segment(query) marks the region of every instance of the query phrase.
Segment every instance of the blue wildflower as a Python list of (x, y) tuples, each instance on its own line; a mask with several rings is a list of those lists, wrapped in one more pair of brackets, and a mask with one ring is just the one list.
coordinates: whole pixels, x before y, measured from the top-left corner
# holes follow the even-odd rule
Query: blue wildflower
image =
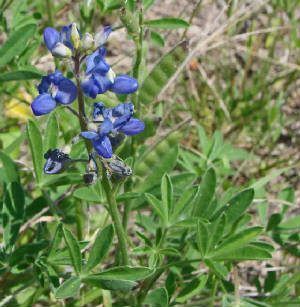
[(138, 84), (137, 80), (127, 75), (120, 75), (116, 77), (114, 73), (110, 67), (107, 63), (104, 58), (106, 53), (106, 48), (102, 47), (97, 49), (94, 53), (87, 57), (86, 66), (86, 79), (81, 82), (81, 87), (84, 93), (88, 96), (94, 98), (99, 94), (102, 94), (108, 90), (109, 90), (118, 94), (129, 94), (134, 92), (138, 89)]
[(68, 26), (63, 26), (60, 32), (53, 28), (49, 27), (45, 28), (44, 33), (44, 41), (47, 47), (51, 52), (53, 56), (62, 57), (70, 57), (74, 55), (74, 51), (80, 47), (81, 47), (86, 51), (90, 50), (94, 50), (106, 42), (111, 31), (112, 30), (110, 26), (105, 27), (104, 29), (96, 34), (94, 39), (88, 32), (83, 38), (81, 34), (75, 23)]
[(91, 139), (96, 152), (100, 155), (105, 158), (111, 158), (113, 153), (112, 150), (112, 145), (108, 134), (117, 134), (119, 131), (127, 135), (134, 135), (139, 133), (143, 131), (145, 127), (144, 123), (136, 118), (132, 117), (134, 109), (133, 103), (121, 104), (113, 108), (106, 109), (103, 103), (94, 103), (93, 118), (96, 121), (101, 121), (102, 123), (99, 127), (97, 132), (93, 132), (89, 131), (80, 133), (81, 136), (88, 139)]
[(38, 116), (43, 115), (49, 113), (56, 107), (56, 103), (63, 104), (63, 105), (72, 103), (76, 99), (77, 95), (77, 88), (75, 84), (70, 80), (64, 77), (62, 73), (57, 69), (56, 69), (55, 73), (43, 77), (41, 82), (38, 87), (39, 94), (36, 99), (32, 102), (31, 107), (33, 111), (34, 115)]

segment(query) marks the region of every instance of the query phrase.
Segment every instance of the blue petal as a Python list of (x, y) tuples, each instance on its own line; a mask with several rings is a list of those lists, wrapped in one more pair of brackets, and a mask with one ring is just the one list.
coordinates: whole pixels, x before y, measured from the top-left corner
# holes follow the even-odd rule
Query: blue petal
[(38, 86), (39, 95), (40, 94), (47, 93), (50, 87), (51, 83), (49, 76), (44, 76), (46, 77), (42, 77), (42, 81), (41, 82)]
[(50, 94), (43, 93), (45, 94), (38, 95), (36, 99), (32, 102), (31, 107), (33, 112), (35, 116), (39, 116), (44, 115), (49, 113), (56, 107), (56, 103), (55, 101)]
[(127, 75), (118, 75), (114, 80), (114, 82), (110, 89), (110, 91), (114, 92), (118, 94), (128, 94), (132, 93), (136, 91), (138, 87), (138, 81), (135, 79)]
[(125, 114), (119, 117), (115, 120), (113, 125), (114, 129), (115, 130), (119, 130), (121, 128), (130, 120), (131, 114)]
[(92, 54), (87, 57), (86, 64), (86, 75), (90, 74), (92, 72), (96, 71), (100, 73), (105, 74), (110, 68), (110, 67), (106, 62), (104, 59), (104, 57), (106, 53), (106, 49), (104, 48), (99, 48)]
[(103, 58), (99, 56), (100, 57), (95, 57), (94, 62), (94, 68), (92, 70), (93, 73), (104, 74), (105, 74), (109, 71), (110, 67), (108, 63)]
[(90, 76), (89, 78), (81, 82), (81, 89), (83, 90), (84, 94), (94, 99), (95, 99), (98, 93), (99, 89), (99, 88), (96, 83), (93, 77), (94, 76)]
[(48, 75), (50, 81), (56, 85), (59, 85), (59, 82), (62, 80), (66, 79), (62, 73), (56, 68), (55, 72), (53, 73)]
[(140, 133), (144, 130), (145, 126), (145, 124), (141, 121), (136, 118), (131, 118), (124, 126), (119, 129), (122, 132), (127, 135), (134, 135)]
[(75, 84), (70, 80), (66, 78), (65, 78), (59, 82), (58, 86), (58, 90), (54, 98), (55, 98), (56, 101), (62, 104), (69, 104), (73, 102), (76, 99), (77, 95), (77, 88)]
[(109, 138), (106, 136), (102, 136), (104, 137), (101, 137), (93, 139), (93, 145), (97, 153), (103, 157), (104, 158), (111, 158), (112, 156), (112, 147)]
[(55, 29), (50, 27), (46, 27), (44, 31), (44, 41), (48, 49), (51, 51), (59, 40), (60, 34), (59, 36), (59, 32)]
[(108, 90), (111, 86), (111, 84), (112, 84), (110, 80), (104, 76), (97, 74), (93, 74), (93, 77), (97, 86), (98, 86), (98, 94), (102, 94)]
[(101, 135), (106, 135), (113, 129), (113, 125), (110, 119), (106, 118), (103, 122), (100, 127), (100, 131)]
[(95, 119), (100, 115), (103, 115), (103, 110), (104, 112), (105, 108), (104, 104), (100, 102), (96, 102), (95, 104), (94, 102), (94, 107), (92, 116), (94, 120)]
[(96, 44), (98, 44), (100, 46), (104, 44), (107, 40), (112, 30), (112, 28), (113, 27), (107, 26), (102, 30), (95, 34), (95, 40)]
[(87, 132), (81, 132), (80, 135), (85, 138), (88, 139), (94, 139), (99, 136), (98, 135), (98, 134), (94, 132), (89, 132), (89, 131)]
[(68, 25), (70, 26), (63, 26), (60, 33), (60, 41), (66, 46), (72, 50), (74, 49), (73, 46), (73, 44), (71, 42), (71, 33), (72, 25)]
[(124, 104), (120, 104), (112, 109), (112, 114), (114, 117), (118, 117), (125, 114), (131, 114), (132, 116), (134, 109), (134, 105), (131, 103), (128, 103)]

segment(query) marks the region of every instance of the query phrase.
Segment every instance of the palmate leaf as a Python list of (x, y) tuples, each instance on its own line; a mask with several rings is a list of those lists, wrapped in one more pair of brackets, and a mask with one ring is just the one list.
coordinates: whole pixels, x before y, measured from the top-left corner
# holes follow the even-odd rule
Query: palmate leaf
[(260, 234), (263, 229), (263, 227), (252, 227), (244, 230), (234, 235), (229, 236), (226, 240), (225, 240), (214, 250), (208, 254), (207, 258), (220, 259), (224, 255), (231, 254), (234, 258), (235, 252), (236, 250), (244, 246)]

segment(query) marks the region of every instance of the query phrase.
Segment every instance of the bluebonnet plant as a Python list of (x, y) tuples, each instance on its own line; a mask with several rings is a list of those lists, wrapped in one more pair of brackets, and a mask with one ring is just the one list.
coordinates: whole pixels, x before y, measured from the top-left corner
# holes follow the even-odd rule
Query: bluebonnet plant
[[(124, 139), (126, 135), (134, 135), (143, 131), (145, 127), (143, 122), (133, 117), (134, 107), (132, 103), (125, 103), (112, 108), (105, 108), (104, 104), (100, 102), (94, 103), (93, 120), (88, 120), (84, 111), (84, 98), (82, 93), (95, 99), (98, 94), (102, 94), (109, 90), (118, 94), (129, 94), (135, 92), (139, 86), (137, 80), (127, 75), (116, 76), (109, 64), (105, 61), (106, 49), (102, 46), (108, 38), (111, 32), (111, 27), (106, 27), (94, 36), (88, 33), (82, 35), (75, 24), (62, 27), (61, 32), (49, 27), (44, 30), (44, 40), (47, 47), (51, 52), (53, 56), (68, 60), (76, 81), (76, 85), (62, 74), (58, 69), (53, 73), (43, 77), (38, 87), (39, 94), (31, 105), (34, 115), (39, 116), (49, 113), (59, 104), (66, 105), (71, 103), (78, 97), (79, 113), (68, 106), (73, 114), (79, 117), (81, 136), (91, 141), (95, 151), (98, 155), (103, 166), (112, 169), (111, 174), (117, 173), (119, 179), (131, 175), (131, 169), (125, 166), (122, 160), (113, 155), (113, 151)], [(93, 171), (88, 167), (85, 183), (94, 183), (97, 171), (95, 156), (91, 151), (87, 142), (87, 149), (89, 153), (89, 159), (71, 159), (59, 149), (50, 150), (45, 154), (46, 162), (44, 168), (45, 174), (56, 174), (62, 172), (73, 162), (89, 162), (88, 166), (93, 164)], [(81, 79), (80, 68), (85, 61), (86, 67), (84, 80)], [(89, 129), (89, 123), (98, 125), (97, 129)], [(104, 159), (110, 159), (107, 163)]]
[(113, 108), (106, 109), (103, 103), (96, 102), (98, 103), (94, 103), (93, 120), (101, 123), (97, 131), (85, 131), (80, 133), (84, 138), (91, 139), (93, 144), (94, 148), (98, 154), (104, 158), (111, 158), (113, 153), (112, 150), (112, 145), (109, 137), (109, 133), (114, 135), (120, 132), (130, 136), (135, 135), (143, 131), (145, 127), (144, 123), (136, 118), (132, 117), (134, 111), (134, 107), (132, 103), (121, 104)]
[(36, 98), (31, 105), (34, 115), (38, 116), (46, 114), (50, 112), (55, 108), (57, 103), (65, 105), (72, 103), (76, 99), (77, 95), (77, 88), (75, 84), (70, 80), (64, 77), (60, 71), (56, 69), (55, 73), (43, 77), (41, 82), (38, 87), (39, 94)]

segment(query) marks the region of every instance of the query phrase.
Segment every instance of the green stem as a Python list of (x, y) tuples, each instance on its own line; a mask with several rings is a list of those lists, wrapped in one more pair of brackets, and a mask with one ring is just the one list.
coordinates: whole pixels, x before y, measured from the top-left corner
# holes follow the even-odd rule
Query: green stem
[(103, 167), (102, 178), (102, 184), (106, 194), (107, 200), (109, 206), (110, 212), (115, 228), (118, 239), (119, 247), (121, 255), (121, 265), (128, 265), (129, 263), (127, 251), (126, 239), (126, 235), (123, 229), (119, 215), (114, 191), (111, 187), (104, 168)]
[(213, 283), (212, 293), (211, 302), (211, 307), (214, 307), (215, 303), (216, 293), (218, 282), (217, 278), (218, 277), (214, 276)]
[(48, 25), (51, 27), (55, 26), (54, 25), (53, 13), (52, 9), (52, 5), (50, 0), (46, 0), (46, 7), (48, 18)]
[(83, 240), (83, 226), (84, 228), (83, 221), (83, 210), (81, 201), (78, 201), (76, 205), (76, 218), (77, 234), (78, 240), (81, 241)]

